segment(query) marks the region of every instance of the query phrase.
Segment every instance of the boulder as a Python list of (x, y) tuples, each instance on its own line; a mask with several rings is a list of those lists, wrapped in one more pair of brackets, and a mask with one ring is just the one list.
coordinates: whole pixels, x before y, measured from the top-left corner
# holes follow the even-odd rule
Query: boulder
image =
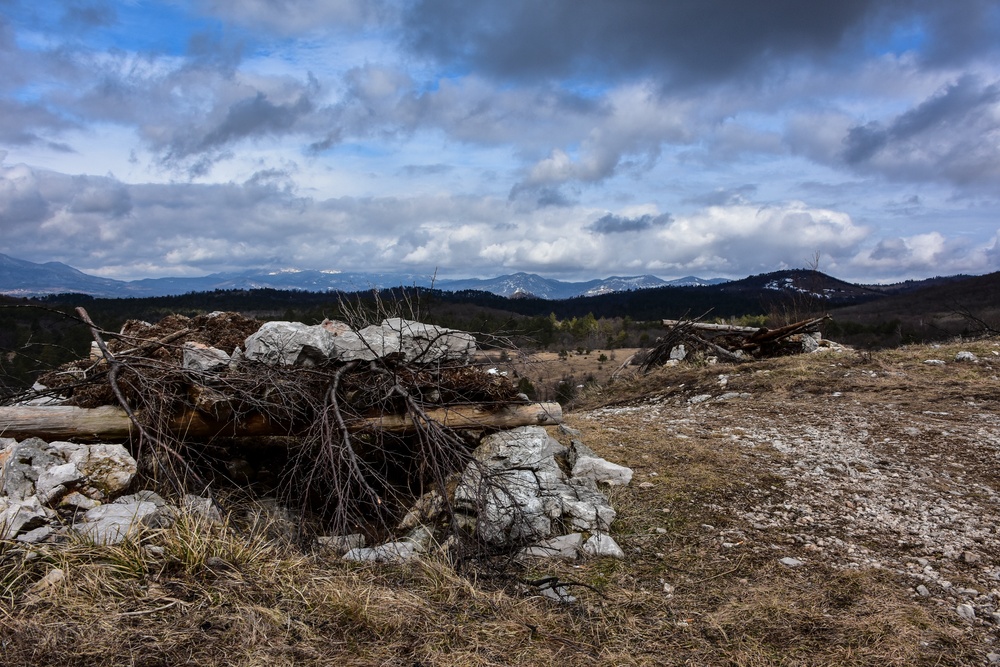
[(193, 342), (186, 342), (183, 346), (183, 354), (182, 365), (183, 369), (199, 372), (219, 372), (228, 368), (231, 361), (230, 355), (224, 351), (201, 343)]
[(297, 322), (276, 321), (265, 323), (260, 329), (245, 340), (243, 357), (248, 360), (259, 362), (274, 366), (313, 366), (323, 363), (334, 356), (334, 335), (321, 325), (310, 326)]
[(541, 541), (532, 546), (522, 549), (521, 555), (526, 557), (547, 558), (559, 558), (573, 560), (578, 558), (581, 552), (583, 544), (583, 536), (578, 532), (565, 535), (558, 536)]
[(47, 443), (39, 438), (29, 438), (19, 443), (9, 444), (0, 454), (0, 494), (12, 500), (23, 500), (36, 494), (41, 504), (54, 507), (68, 493), (77, 492), (93, 500), (102, 502), (118, 495), (127, 488), (136, 473), (136, 462), (121, 444), (85, 444), (62, 442)]
[(574, 440), (571, 444), (576, 456), (570, 456), (573, 462), (572, 477), (588, 477), (598, 483), (602, 483), (614, 486), (627, 486), (631, 481), (634, 472), (630, 468), (609, 462), (598, 455), (578, 441)]
[(120, 543), (128, 537), (133, 536), (143, 527), (161, 527), (168, 524), (172, 517), (163, 510), (172, 508), (158, 506), (155, 502), (130, 500), (124, 502), (120, 501), (99, 506), (87, 511), (80, 522), (74, 526), (74, 531), (100, 545), (111, 545)]
[(430, 363), (444, 361), (465, 361), (476, 351), (476, 340), (471, 334), (399, 318), (390, 318), (377, 325), (371, 325), (359, 331), (343, 331), (334, 336), (335, 358), (342, 361), (367, 361), (396, 354), (401, 361), (412, 363)]
[(538, 541), (548, 538), (563, 524), (582, 531), (606, 531), (615, 517), (615, 512), (591, 478), (567, 478), (555, 458), (564, 449), (539, 426), (525, 426), (485, 436), (473, 454), (473, 460), (465, 470), (455, 492), (456, 507), (477, 515), (476, 529), (482, 539), (495, 544), (512, 544)]
[(592, 536), (583, 544), (582, 549), (585, 554), (592, 557), (610, 557), (618, 559), (624, 559), (625, 555), (623, 551), (614, 539), (610, 535), (599, 533)]
[(93, 444), (86, 444), (63, 442), (54, 442), (50, 444), (52, 451), (67, 462), (76, 466), (82, 476), (79, 482), (75, 485), (76, 489), (88, 497), (104, 502), (119, 495), (126, 490), (137, 472), (137, 462), (122, 445), (101, 443)]
[(330, 360), (345, 361), (370, 361), (396, 354), (401, 362), (428, 363), (444, 361), (465, 361), (476, 351), (476, 340), (471, 334), (399, 318), (388, 318), (378, 325), (372, 325), (358, 331), (351, 330), (345, 323), (326, 320), (321, 325), (311, 326), (295, 322), (269, 322), (245, 340), (244, 358), (272, 365), (311, 366)]
[(0, 539), (5, 540), (13, 539), (21, 534), (43, 526), (47, 523), (49, 517), (47, 512), (35, 496), (30, 496), (25, 499), (11, 499), (0, 497)]
[(52, 452), (47, 442), (37, 438), (28, 438), (19, 443), (9, 444), (0, 455), (0, 494), (14, 501), (24, 500), (35, 495), (35, 483), (46, 470), (67, 462)]

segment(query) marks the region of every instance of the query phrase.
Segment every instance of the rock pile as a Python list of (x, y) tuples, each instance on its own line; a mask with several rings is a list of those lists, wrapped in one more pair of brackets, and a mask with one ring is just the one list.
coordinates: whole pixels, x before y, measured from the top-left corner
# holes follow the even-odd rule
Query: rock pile
[[(379, 475), (378, 461), (361, 461), (362, 456), (413, 457), (424, 449), (416, 444), (437, 438), (438, 456), (446, 461), (448, 485), (419, 478), (411, 483), (436, 490), (421, 496), (396, 529), (397, 538), (369, 549), (362, 534), (327, 536), (320, 541), (352, 560), (401, 560), (436, 549), (449, 550), (465, 537), (494, 551), (520, 550), (523, 556), (623, 555), (609, 533), (616, 513), (598, 486), (629, 484), (632, 470), (605, 461), (574, 437), (566, 448), (539, 425), (562, 421), (557, 404), (530, 404), (504, 376), (469, 364), (478, 347), (471, 334), (395, 317), (358, 330), (331, 320), (312, 326), (297, 322), (268, 322), (251, 330), (251, 321), (231, 313), (215, 313), (195, 319), (173, 318), (167, 328), (130, 321), (99, 360), (70, 374), (75, 381), (64, 397), (72, 401), (80, 381), (106, 382), (106, 366), (121, 364), (120, 382), (137, 386), (159, 381), (152, 404), (140, 393), (128, 394), (133, 412), (146, 415), (155, 409), (153, 424), (181, 424), (182, 429), (165, 432), (167, 438), (193, 438), (219, 430), (221, 420), (233, 420), (232, 432), (242, 436), (239, 419), (277, 425), (276, 433), (304, 440), (326, 432), (325, 439), (295, 446), (297, 452), (341, 452), (344, 460), (328, 458), (317, 477), (317, 462), (297, 453), (289, 465), (306, 467), (312, 484), (327, 475), (333, 511), (371, 507), (362, 500), (337, 495), (350, 488), (384, 489), (393, 494), (394, 482)], [(177, 511), (148, 490), (125, 497), (138, 467), (123, 445), (52, 442), (29, 436), (22, 441), (4, 440), (0, 461), (0, 539), (56, 541), (71, 533), (105, 544), (119, 541), (141, 526), (163, 526), (175, 518)], [(45, 414), (87, 419), (84, 437), (94, 434), (92, 415), (109, 400), (106, 385), (82, 392), (84, 414), (64, 412), (78, 407), (23, 404), (10, 413), (46, 424)], [(258, 396), (280, 381), (277, 397), (302, 400), (277, 410)], [(442, 463), (415, 459), (401, 468), (408, 474), (426, 475), (426, 469)], [(384, 529), (383, 518), (340, 514), (337, 526), (370, 521)], [(157, 375), (144, 378), (138, 358), (156, 360)], [(211, 501), (188, 496), (180, 505), (197, 505)], [(385, 500), (405, 509), (400, 495)], [(122, 439), (136, 435), (126, 428)]]
[[(128, 496), (123, 495), (130, 485), (137, 471), (136, 462), (121, 444), (82, 444), (66, 442), (45, 442), (38, 438), (29, 438), (20, 442), (2, 437), (0, 446), (0, 539), (32, 543), (61, 541), (73, 535), (85, 537), (99, 544), (116, 544), (143, 527), (167, 526), (177, 514), (159, 495), (148, 491)], [(207, 501), (193, 496), (185, 499), (185, 504), (194, 505)]]

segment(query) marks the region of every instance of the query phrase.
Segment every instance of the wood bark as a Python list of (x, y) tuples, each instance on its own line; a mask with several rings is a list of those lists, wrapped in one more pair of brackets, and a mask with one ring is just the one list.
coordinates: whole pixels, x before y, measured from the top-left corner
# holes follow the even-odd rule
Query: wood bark
[(706, 323), (679, 320), (663, 319), (662, 324), (666, 327), (673, 327), (683, 323), (690, 326), (691, 329), (717, 332), (754, 334), (760, 330), (760, 327), (746, 327), (733, 325)]
[[(0, 408), (0, 437), (14, 438), (39, 437), (44, 439), (123, 440), (137, 434), (137, 429), (123, 409), (111, 405), (90, 409), (66, 406), (14, 406)], [(417, 422), (425, 417), (452, 429), (504, 429), (528, 425), (554, 425), (562, 422), (561, 406), (557, 403), (508, 404), (495, 410), (481, 405), (457, 405), (425, 410), (424, 416), (384, 414), (379, 416), (344, 420), (350, 431), (378, 429), (396, 432), (415, 430)], [(192, 410), (176, 416), (169, 424), (170, 432), (181, 438), (202, 439), (216, 436), (235, 437), (253, 436), (294, 435), (295, 431), (287, 425), (273, 423), (261, 415), (252, 415), (237, 422), (216, 420), (200, 412)]]

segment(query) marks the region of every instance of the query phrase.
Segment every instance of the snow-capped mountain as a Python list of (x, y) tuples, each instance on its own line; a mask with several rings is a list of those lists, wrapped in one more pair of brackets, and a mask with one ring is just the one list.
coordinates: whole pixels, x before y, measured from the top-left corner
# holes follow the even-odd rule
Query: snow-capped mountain
[(301, 290), (314, 292), (335, 291), (351, 292), (398, 287), (432, 287), (446, 291), (478, 290), (508, 297), (530, 297), (554, 300), (668, 286), (710, 285), (725, 281), (721, 279), (704, 280), (692, 276), (667, 282), (654, 276), (613, 277), (582, 282), (566, 282), (522, 272), (488, 279), (436, 279), (428, 274), (392, 273), (341, 272), (333, 270), (306, 270), (291, 268), (220, 273), (199, 277), (172, 277), (122, 281), (91, 276), (59, 262), (39, 264), (13, 258), (0, 254), (0, 294), (20, 296), (39, 296), (62, 293), (81, 293), (99, 297), (132, 297), (165, 296), (218, 290), (257, 289)]

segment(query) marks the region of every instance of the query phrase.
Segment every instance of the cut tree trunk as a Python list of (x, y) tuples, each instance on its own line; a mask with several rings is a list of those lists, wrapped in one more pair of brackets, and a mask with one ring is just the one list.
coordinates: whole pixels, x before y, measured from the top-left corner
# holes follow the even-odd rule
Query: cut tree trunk
[(691, 329), (726, 333), (754, 334), (761, 330), (761, 327), (748, 327), (724, 324), (704, 323), (691, 321), (679, 320), (663, 319), (662, 324), (666, 327), (673, 327), (683, 323), (690, 326)]
[[(124, 440), (136, 434), (137, 430), (123, 409), (111, 405), (90, 409), (66, 406), (17, 406), (0, 408), (0, 437), (14, 438), (37, 437), (45, 439), (102, 440)], [(478, 429), (504, 429), (529, 425), (555, 425), (562, 422), (562, 411), (559, 403), (532, 403), (528, 404), (511, 404), (495, 409), (480, 405), (457, 405), (425, 410), (424, 415), (402, 414), (387, 414), (374, 417), (353, 419), (346, 422), (348, 430), (357, 431), (372, 429), (399, 432), (413, 431), (425, 417), (447, 428), (471, 430)], [(215, 420), (193, 409), (172, 419), (168, 427), (172, 434), (181, 438), (202, 439), (218, 436), (229, 437), (295, 435), (294, 430), (285, 425), (272, 423), (261, 415), (249, 416), (237, 422)]]

